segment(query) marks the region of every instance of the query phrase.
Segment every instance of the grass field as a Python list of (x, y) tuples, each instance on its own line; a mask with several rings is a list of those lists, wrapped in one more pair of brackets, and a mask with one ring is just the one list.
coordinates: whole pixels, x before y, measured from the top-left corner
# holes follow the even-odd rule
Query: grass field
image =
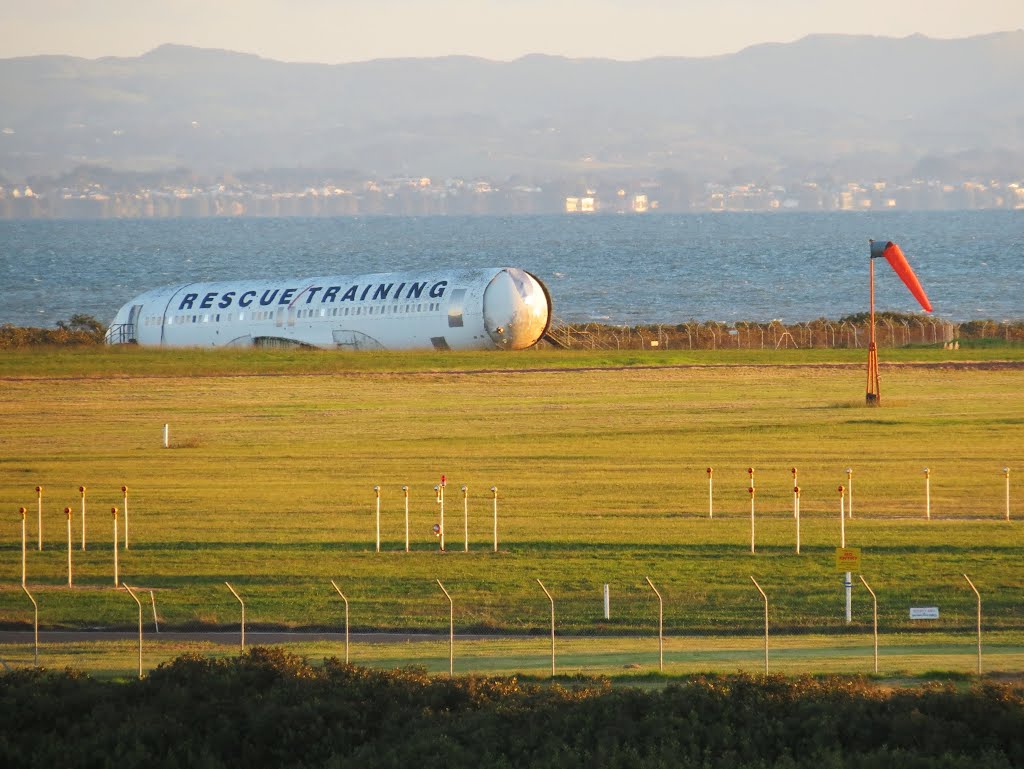
[[(651, 635), (658, 603), (644, 579), (648, 575), (664, 596), (666, 634), (693, 637), (758, 636), (764, 608), (750, 575), (769, 593), (771, 626), (783, 634), (827, 635), (847, 644), (871, 626), (871, 600), (855, 577), (852, 627), (844, 623), (841, 578), (833, 563), (840, 532), (838, 485), (853, 467), (853, 519), (846, 522), (846, 545), (863, 548), (863, 574), (877, 593), (882, 633), (936, 632), (963, 638), (969, 652), (977, 609), (965, 572), (983, 594), (985, 632), (1002, 632), (1011, 649), (1024, 641), (1024, 537), (1019, 520), (1006, 521), (1004, 465), (1024, 473), (1024, 349), (987, 347), (979, 350), (882, 350), (882, 408), (865, 408), (863, 352), (814, 350), (677, 353), (373, 354), (115, 350), (5, 352), (0, 362), (0, 538), (0, 624), (23, 628), (32, 620), (32, 607), (20, 589), (21, 527), (18, 506), (28, 507), (28, 578), (44, 627), (131, 627), (138, 611), (128, 595), (114, 590), (111, 505), (122, 506), (121, 484), (129, 485), (130, 550), (118, 554), (122, 581), (153, 592), (163, 627), (231, 627), (240, 608), (223, 583), (228, 580), (244, 596), (250, 627), (338, 628), (342, 614), (332, 578), (350, 599), (353, 630), (447, 631), (448, 604), (435, 579), (454, 596), (456, 631), (533, 636), (547, 631), (550, 606), (536, 581), (540, 578), (556, 599), (558, 632), (588, 637)], [(439, 513), (432, 487), (447, 474), (445, 554), (430, 530)], [(800, 470), (802, 554), (795, 554), (792, 466)], [(65, 506), (73, 507), (75, 589), (68, 590)], [(752, 554), (747, 466), (755, 467), (756, 553)], [(411, 553), (404, 552), (403, 484), (411, 486)], [(498, 487), (500, 553), (492, 553), (492, 485)], [(43, 485), (44, 551), (37, 552), (36, 485)], [(938, 621), (909, 621), (910, 606), (940, 606)], [(87, 490), (87, 551), (81, 551), (80, 484)], [(470, 553), (463, 553), (463, 484), (468, 485)], [(375, 485), (381, 485), (381, 553), (375, 553)], [(714, 466), (714, 518), (709, 520), (706, 466)], [(925, 520), (925, 466), (931, 470), (931, 521)], [(601, 590), (611, 584), (612, 618), (604, 621)], [(163, 424), (170, 424), (171, 448), (161, 448)], [(1024, 516), (1014, 487), (1013, 516)]]

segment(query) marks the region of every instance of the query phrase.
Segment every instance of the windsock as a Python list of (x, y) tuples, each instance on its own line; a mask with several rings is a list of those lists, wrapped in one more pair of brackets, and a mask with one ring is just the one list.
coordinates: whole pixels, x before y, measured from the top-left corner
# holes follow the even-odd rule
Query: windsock
[(882, 254), (926, 312), (932, 312), (932, 306), (920, 283), (902, 251), (898, 245), (890, 241), (886, 243)]

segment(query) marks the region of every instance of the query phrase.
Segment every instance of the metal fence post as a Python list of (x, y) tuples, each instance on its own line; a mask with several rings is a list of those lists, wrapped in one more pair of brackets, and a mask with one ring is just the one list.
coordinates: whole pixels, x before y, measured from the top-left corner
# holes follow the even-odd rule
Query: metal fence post
[(460, 488), (463, 494), (464, 506), (464, 552), (469, 552), (468, 539), (468, 487), (464, 485)]
[(349, 603), (347, 598), (333, 580), (331, 580), (331, 584), (342, 598), (345, 606), (345, 660), (346, 664), (349, 664)]
[(930, 513), (931, 509), (930, 500), (930, 470), (926, 467), (923, 471), (925, 479), (926, 503), (926, 519), (930, 521)]
[(35, 488), (37, 495), (37, 505), (38, 529), (37, 533), (38, 537), (38, 550), (43, 551), (42, 522), (42, 500), (43, 486), (36, 486)]
[(553, 598), (547, 589), (538, 577), (537, 581), (548, 598), (550, 602), (551, 616), (550, 614), (551, 636), (551, 675), (553, 679), (556, 673), (555, 650), (555, 606)]
[(21, 550), (21, 586), (24, 588), (26, 584), (27, 566), (27, 558), (26, 556), (27, 544), (26, 521), (27, 511), (25, 507), (20, 507), (19, 512), (21, 520), (21, 541), (22, 545)]
[(663, 673), (664, 667), (663, 640), (663, 600), (661, 594), (653, 584), (649, 577), (645, 577), (646, 581), (655, 593), (658, 599), (659, 603), (658, 632), (659, 636), (659, 671)]
[(72, 588), (72, 576), (73, 572), (72, 567), (72, 511), (71, 507), (65, 507), (64, 511), (67, 519), (67, 538), (68, 546), (67, 551), (68, 573), (68, 587)]
[(751, 506), (751, 514), (750, 518), (751, 528), (751, 541), (750, 550), (752, 554), (755, 553), (755, 495), (756, 491), (754, 486), (752, 485), (748, 487), (748, 493), (750, 494)]
[(862, 575), (858, 576), (871, 595), (873, 600), (873, 631), (874, 653), (874, 673), (879, 673), (878, 662), (878, 621), (877, 598), (874, 592)]
[(975, 593), (977, 598), (977, 672), (980, 676), (982, 672), (982, 647), (981, 638), (982, 616), (982, 605), (980, 593), (967, 575), (963, 574), (964, 578)]
[(768, 598), (752, 575), (750, 577), (752, 581), (764, 600), (764, 604), (765, 608), (764, 613), (764, 626), (765, 630), (764, 639), (765, 676), (768, 676), (768, 631)]
[(709, 519), (713, 518), (713, 468), (709, 466), (706, 470), (708, 479), (709, 509)]
[[(798, 485), (798, 470), (794, 465), (790, 471), (792, 475), (794, 488), (794, 494), (796, 488)], [(794, 518), (796, 518), (798, 514), (796, 504), (796, 500), (794, 500)]]
[(454, 606), (452, 598), (438, 578), (436, 582), (442, 590), (449, 601), (450, 607), (449, 640), (449, 675), (452, 676), (454, 667)]
[(1005, 517), (1008, 522), (1011, 518), (1010, 509), (1010, 469), (1008, 466), (1003, 468), (1003, 472), (1005, 477)]
[(245, 605), (243, 600), (231, 585), (227, 581), (225, 584), (241, 605), (241, 652), (244, 653), (245, 647)]
[(849, 498), (847, 509), (848, 518), (853, 519), (853, 488), (852, 481), (853, 469), (849, 467), (846, 469), (847, 479), (847, 490)]
[(373, 489), (375, 493), (376, 503), (376, 552), (380, 553), (380, 489), (379, 485), (375, 485)]
[(496, 554), (498, 551), (498, 506), (497, 502), (498, 496), (498, 491), (496, 486), (492, 486), (491, 490), (493, 497), (493, 550)]
[(408, 485), (403, 485), (402, 489), (404, 497), (405, 521), (405, 551), (410, 552), (409, 527), (409, 489)]
[(796, 530), (796, 554), (800, 554), (801, 541), (800, 540), (800, 487), (795, 485), (793, 489), (794, 495), (794, 514)]
[(127, 584), (122, 585), (137, 604), (138, 608), (138, 635), (139, 639), (138, 658), (138, 673), (140, 680), (143, 676), (143, 612), (142, 605), (138, 598)]

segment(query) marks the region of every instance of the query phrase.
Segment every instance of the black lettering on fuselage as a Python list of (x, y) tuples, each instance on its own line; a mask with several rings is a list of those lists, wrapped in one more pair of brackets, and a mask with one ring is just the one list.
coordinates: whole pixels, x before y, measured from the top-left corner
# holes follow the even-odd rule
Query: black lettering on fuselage
[(231, 306), (236, 291), (228, 291), (222, 296), (221, 300), (218, 304), (218, 308), (226, 308)]
[(445, 289), (448, 284), (448, 281), (444, 280), (436, 283), (431, 287), (429, 294), (431, 298), (439, 298), (443, 296)]
[(380, 284), (374, 293), (373, 298), (374, 300), (383, 299), (387, 299), (388, 295), (395, 284), (391, 283), (389, 284)]
[(247, 291), (243, 292), (238, 301), (239, 306), (243, 307), (247, 307), (251, 305), (257, 293), (256, 291), (252, 290)]
[(419, 298), (426, 287), (426, 281), (421, 283), (412, 283), (409, 288), (405, 299)]
[(331, 286), (325, 291), (321, 301), (323, 303), (331, 302), (335, 302), (337, 295), (340, 291), (340, 286)]
[(305, 304), (311, 304), (317, 292), (321, 291), (324, 288), (319, 286), (315, 286), (308, 289), (308, 296)]
[(193, 303), (197, 300), (199, 295), (195, 293), (191, 293), (184, 296), (179, 306), (178, 310), (193, 309)]
[(360, 297), (360, 301), (363, 301), (372, 287), (372, 285), (367, 285), (365, 289), (363, 291)]
[(354, 285), (348, 289), (342, 297), (340, 301), (355, 301), (358, 287), (357, 285)]
[(200, 309), (207, 309), (211, 308), (216, 297), (218, 292), (208, 292), (204, 297), (200, 305)]
[(265, 290), (262, 295), (260, 299), (260, 305), (265, 306), (271, 305), (274, 301), (276, 297), (279, 292), (279, 289), (271, 290)]

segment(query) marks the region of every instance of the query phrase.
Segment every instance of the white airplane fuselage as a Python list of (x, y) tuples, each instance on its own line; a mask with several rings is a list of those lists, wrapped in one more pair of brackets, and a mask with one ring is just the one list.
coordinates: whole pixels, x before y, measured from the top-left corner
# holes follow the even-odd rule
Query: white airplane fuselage
[(107, 342), (182, 347), (256, 346), (309, 346), (334, 349), (524, 349), (537, 343), (547, 330), (551, 319), (551, 298), (541, 280), (518, 268), (502, 267), (270, 280), (248, 280), (185, 284), (156, 288), (137, 296), (119, 310), (107, 333)]

